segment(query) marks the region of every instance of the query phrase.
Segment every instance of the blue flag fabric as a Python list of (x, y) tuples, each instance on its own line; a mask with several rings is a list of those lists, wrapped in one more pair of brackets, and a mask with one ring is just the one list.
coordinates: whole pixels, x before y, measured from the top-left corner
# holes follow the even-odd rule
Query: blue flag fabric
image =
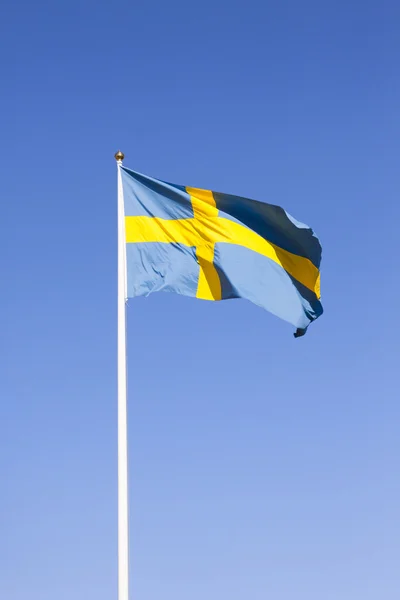
[(318, 239), (310, 228), (294, 219), (280, 207), (262, 202), (231, 195), (167, 183), (121, 167), (124, 198), (127, 271), (127, 297), (143, 296), (161, 290), (213, 301), (237, 298), (245, 298), (297, 327), (295, 337), (303, 335), (309, 324), (321, 315), (323, 311), (320, 301), (320, 275), (321, 247)]

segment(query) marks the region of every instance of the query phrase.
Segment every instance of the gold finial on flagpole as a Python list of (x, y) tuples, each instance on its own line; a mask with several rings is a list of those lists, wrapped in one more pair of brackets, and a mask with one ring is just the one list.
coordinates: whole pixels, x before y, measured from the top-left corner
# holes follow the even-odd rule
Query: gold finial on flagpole
[(120, 150), (116, 152), (114, 156), (117, 162), (122, 162), (124, 158), (124, 155)]

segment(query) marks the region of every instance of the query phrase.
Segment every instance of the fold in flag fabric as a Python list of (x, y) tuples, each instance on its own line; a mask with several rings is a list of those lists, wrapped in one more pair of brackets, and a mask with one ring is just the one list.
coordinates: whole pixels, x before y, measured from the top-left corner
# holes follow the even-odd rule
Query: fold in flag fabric
[(168, 183), (138, 173), (121, 166), (125, 213), (127, 280), (127, 297), (147, 295), (153, 292), (166, 291), (212, 301), (239, 298), (247, 299), (297, 327), (295, 337), (303, 336), (309, 324), (323, 313), (320, 301), (320, 275), (321, 247), (318, 239), (310, 228), (294, 219), (280, 207), (242, 197)]

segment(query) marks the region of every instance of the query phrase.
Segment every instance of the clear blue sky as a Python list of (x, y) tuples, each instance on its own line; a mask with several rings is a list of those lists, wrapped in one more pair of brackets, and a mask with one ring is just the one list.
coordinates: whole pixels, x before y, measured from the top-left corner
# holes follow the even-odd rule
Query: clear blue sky
[(5, 600), (109, 600), (117, 597), (116, 322), (116, 171), (113, 153), (121, 147), (127, 167), (177, 183), (234, 193), (278, 204), (315, 229), (323, 244), (322, 288), (325, 313), (301, 340), (292, 339), (293, 327), (244, 301), (208, 303), (166, 294), (129, 301), (129, 424), (132, 600), (356, 600), (397, 600), (400, 586), (399, 372), (399, 286), (400, 6), (397, 0), (369, 1), (171, 2), (24, 1), (5, 4), (2, 10), (3, 73), (2, 238), (0, 464), (0, 597)]

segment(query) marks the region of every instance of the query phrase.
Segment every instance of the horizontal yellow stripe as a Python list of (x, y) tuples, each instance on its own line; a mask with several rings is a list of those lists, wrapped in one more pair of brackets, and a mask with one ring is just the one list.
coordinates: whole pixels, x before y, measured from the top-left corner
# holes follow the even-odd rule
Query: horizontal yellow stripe
[(198, 227), (198, 219), (184, 219), (168, 220), (154, 217), (138, 216), (125, 216), (126, 242), (129, 243), (155, 242), (168, 243), (177, 243), (191, 247), (196, 247), (201, 240), (200, 231)]
[(137, 217), (125, 216), (126, 243), (158, 242), (165, 243), (176, 243), (191, 247), (197, 247), (223, 242), (243, 246), (269, 258), (284, 268), (291, 276), (311, 290), (319, 297), (319, 271), (310, 260), (291, 253), (269, 242), (253, 231), (236, 222), (220, 217), (199, 216), (195, 218), (176, 220), (170, 220), (141, 216)]

